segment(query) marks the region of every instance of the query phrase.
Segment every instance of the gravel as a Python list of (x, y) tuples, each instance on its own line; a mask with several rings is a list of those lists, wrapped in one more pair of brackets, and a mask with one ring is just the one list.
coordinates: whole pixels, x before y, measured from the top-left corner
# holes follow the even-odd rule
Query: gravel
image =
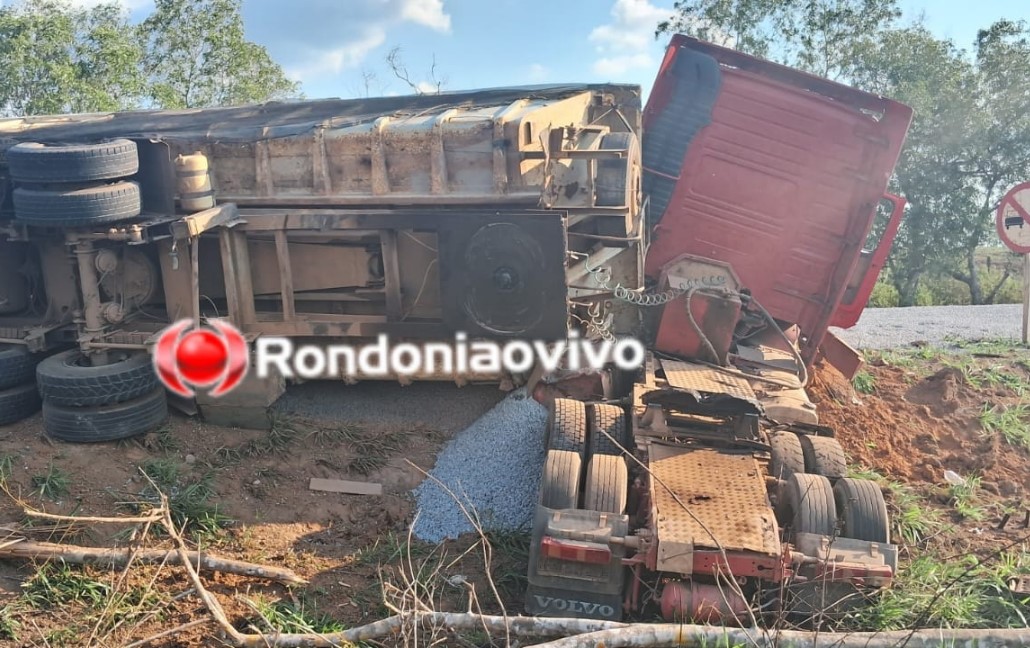
[(848, 330), (832, 329), (838, 335), (851, 346), (862, 349), (881, 349), (907, 346), (915, 342), (924, 342), (937, 346), (948, 346), (949, 341), (958, 339), (969, 341), (988, 339), (1006, 339), (1019, 340), (1022, 328), (1022, 307), (1019, 303), (1003, 305), (911, 307), (903, 308), (869, 308), (864, 311), (859, 322)]
[[(533, 516), (545, 450), (546, 409), (520, 389), (515, 391), (450, 441), (438, 455), (437, 462), (430, 474), (457, 495), (468, 510), (477, 512), (485, 529), (512, 530), (527, 527)], [(453, 497), (431, 479), (425, 479), (415, 491), (418, 513), (412, 533), (422, 540), (433, 543), (474, 531), (473, 527)]]

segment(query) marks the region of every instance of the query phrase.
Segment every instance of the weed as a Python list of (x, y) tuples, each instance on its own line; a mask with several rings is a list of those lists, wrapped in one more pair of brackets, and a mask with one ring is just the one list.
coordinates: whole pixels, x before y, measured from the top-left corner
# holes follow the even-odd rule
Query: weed
[(433, 547), (417, 541), (413, 540), (409, 550), (407, 546), (407, 537), (394, 531), (390, 531), (378, 537), (373, 544), (360, 549), (353, 555), (357, 564), (365, 566), (376, 566), (390, 563), (400, 557), (410, 555), (413, 560), (423, 558), (432, 553)]
[(530, 537), (526, 532), (512, 531), (493, 531), (484, 532), (493, 550), (492, 571), (492, 576), (496, 585), (505, 598), (514, 598), (524, 592), (527, 585), (527, 575), (529, 556)]
[(883, 475), (873, 469), (862, 466), (850, 466), (848, 474), (848, 478), (865, 479), (877, 482), (882, 486), (886, 479)]
[(352, 442), (361, 436), (359, 428), (348, 424), (341, 424), (337, 427), (330, 428), (322, 427), (316, 427), (305, 437), (311, 440), (320, 447), (335, 446), (345, 442)]
[(963, 483), (949, 485), (949, 492), (952, 505), (957, 513), (964, 518), (974, 521), (981, 521), (986, 515), (985, 511), (979, 504), (979, 497), (978, 492), (981, 481), (980, 476), (967, 476)]
[(853, 385), (858, 392), (865, 394), (871, 394), (875, 392), (876, 384), (876, 379), (874, 375), (865, 371), (860, 371), (853, 377), (852, 382)]
[(982, 563), (974, 556), (967, 556), (962, 559), (940, 559), (932, 555), (922, 555), (900, 570), (892, 587), (884, 592), (865, 610), (859, 613), (859, 621), (863, 627), (871, 626), (883, 631), (913, 627), (916, 622), (925, 627), (967, 627), (972, 628), (1025, 627), (1025, 621), (1018, 605), (1011, 597), (1004, 582), (1004, 571), (995, 566)]
[(888, 496), (888, 503), (892, 511), (892, 534), (909, 544), (917, 544), (924, 541), (942, 528), (942, 523), (938, 510), (929, 507), (926, 501), (910, 486), (895, 481), (888, 481), (882, 484)]
[(967, 380), (970, 384), (979, 389), (986, 387), (994, 388), (1001, 387), (1005, 388), (1019, 396), (1023, 396), (1026, 390), (1025, 380), (1006, 370), (1004, 366), (996, 365), (981, 367), (970, 364), (968, 369), (964, 372)]
[(1028, 421), (1030, 417), (1030, 404), (1022, 403), (1021, 404), (1004, 407), (985, 404), (980, 412), (979, 421), (985, 433), (990, 434), (1000, 434), (1005, 441), (1011, 445), (1030, 449), (1030, 425)]
[(171, 459), (166, 458), (164, 459), (154, 459), (146, 461), (141, 467), (144, 473), (152, 479), (159, 486), (163, 488), (168, 488), (174, 486), (177, 482), (179, 478), (179, 469), (177, 463)]
[(181, 449), (181, 443), (172, 433), (171, 429), (167, 424), (155, 431), (153, 445), (157, 450), (167, 453)]
[(13, 474), (14, 465), (16, 456), (14, 455), (7, 454), (0, 456), (0, 483), (4, 482), (7, 479)]
[(0, 609), (0, 640), (18, 641), (18, 632), (21, 628), (21, 624), (17, 620), (9, 607)]
[(82, 628), (75, 626), (70, 626), (51, 630), (45, 634), (44, 639), (45, 645), (55, 648), (67, 646), (74, 646), (81, 642), (84, 632)]
[(215, 467), (232, 465), (240, 462), (243, 458), (243, 454), (239, 448), (223, 446), (217, 449), (213, 454), (213, 461), (210, 463), (211, 467)]
[[(250, 602), (266, 623), (261, 625), (270, 626), (273, 631), (284, 633), (306, 633), (321, 634), (344, 631), (345, 627), (340, 623), (321, 613), (311, 610), (302, 598), (295, 603), (283, 601), (271, 602), (261, 599)], [(257, 627), (260, 631), (269, 629)], [(251, 625), (256, 625), (255, 621), (251, 621)]]
[(40, 496), (55, 500), (67, 493), (70, 480), (69, 476), (63, 471), (54, 465), (52, 461), (48, 464), (47, 473), (32, 476), (31, 481), (33, 487)]
[(111, 586), (107, 583), (96, 580), (64, 563), (51, 562), (43, 565), (23, 584), (22, 600), (33, 609), (48, 609), (74, 602), (82, 603), (92, 607), (100, 606), (111, 594)]
[(347, 467), (350, 471), (359, 473), (363, 475), (367, 475), (385, 466), (390, 456), (400, 450), (405, 436), (400, 433), (394, 432), (372, 436), (355, 436), (349, 440), (352, 457)]

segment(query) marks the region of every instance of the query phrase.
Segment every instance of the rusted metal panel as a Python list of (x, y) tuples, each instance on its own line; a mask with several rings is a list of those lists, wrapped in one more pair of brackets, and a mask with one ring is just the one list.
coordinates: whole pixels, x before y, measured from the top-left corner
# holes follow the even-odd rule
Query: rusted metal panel
[(749, 383), (746, 379), (709, 367), (694, 363), (666, 360), (660, 360), (661, 366), (665, 373), (666, 379), (670, 386), (692, 392), (715, 394), (725, 394), (738, 398), (750, 401), (756, 400), (756, 396)]
[(659, 538), (659, 571), (692, 572), (693, 559), (690, 553), (694, 547), (721, 549), (729, 551), (751, 551), (770, 556), (780, 555), (781, 549), (776, 520), (767, 497), (763, 469), (751, 454), (730, 454), (707, 449), (692, 450), (653, 442), (648, 443), (649, 467), (654, 477), (652, 485), (654, 514)]

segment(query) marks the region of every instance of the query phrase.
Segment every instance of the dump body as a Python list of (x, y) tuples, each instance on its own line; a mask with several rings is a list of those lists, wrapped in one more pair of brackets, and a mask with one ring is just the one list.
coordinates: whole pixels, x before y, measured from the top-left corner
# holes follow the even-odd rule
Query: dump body
[[(587, 267), (610, 266), (614, 283), (632, 289), (641, 288), (644, 230), (639, 224), (641, 94), (638, 87), (614, 85), (561, 85), (392, 98), (309, 101), (187, 111), (145, 111), (0, 120), (2, 149), (17, 142), (86, 143), (126, 137), (138, 145), (143, 214), (133, 222), (61, 232), (11, 223), (9, 232), (20, 240), (57, 240), (73, 245), (86, 239), (116, 250), (121, 263), (105, 275), (110, 286), (146, 284), (127, 299), (100, 288), (98, 299), (132, 306), (117, 318), (97, 319), (100, 308), (92, 308), (94, 334), (79, 338), (85, 350), (147, 348), (163, 325), (178, 318), (225, 315), (247, 335), (368, 339), (383, 332), (396, 338), (446, 340), (459, 331), (474, 337), (565, 338), (572, 314), (604, 322), (605, 330), (626, 331), (636, 326), (636, 313), (609, 305), (610, 288), (589, 284)], [(199, 152), (207, 158), (216, 208), (187, 214), (178, 201), (174, 159)]]
[[(778, 319), (801, 328), (803, 357), (810, 363), (830, 324), (851, 326), (865, 304), (884, 258), (873, 250), (862, 252), (898, 156), (913, 112), (907, 106), (766, 61), (678, 35), (672, 39), (644, 113), (644, 189), (650, 197), (649, 215), (654, 239), (646, 263), (647, 274), (655, 279), (669, 262), (685, 253), (730, 264), (744, 286)], [(880, 242), (880, 251), (888, 251), (902, 210), (892, 212), (894, 226)], [(875, 255), (880, 265), (868, 264)]]

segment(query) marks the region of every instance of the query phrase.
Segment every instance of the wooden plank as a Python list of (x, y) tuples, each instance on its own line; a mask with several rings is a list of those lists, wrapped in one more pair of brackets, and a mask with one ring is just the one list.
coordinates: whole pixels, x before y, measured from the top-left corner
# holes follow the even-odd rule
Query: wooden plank
[(381, 230), (380, 234), (385, 285), (386, 307), (387, 320), (396, 321), (402, 319), (402, 303), (400, 265), (397, 242), (397, 232), (393, 230)]
[(383, 494), (383, 490), (382, 485), (378, 483), (358, 482), (334, 479), (310, 478), (309, 490), (323, 491), (337, 493), (379, 496)]
[(266, 140), (255, 142), (255, 171), (256, 189), (260, 196), (273, 196), (275, 193), (271, 167), (271, 160), (269, 142)]
[(283, 317), (284, 320), (293, 319), (296, 315), (292, 272), (290, 256), (287, 238), (285, 230), (277, 230), (274, 234), (275, 238), (276, 252), (279, 266)]

